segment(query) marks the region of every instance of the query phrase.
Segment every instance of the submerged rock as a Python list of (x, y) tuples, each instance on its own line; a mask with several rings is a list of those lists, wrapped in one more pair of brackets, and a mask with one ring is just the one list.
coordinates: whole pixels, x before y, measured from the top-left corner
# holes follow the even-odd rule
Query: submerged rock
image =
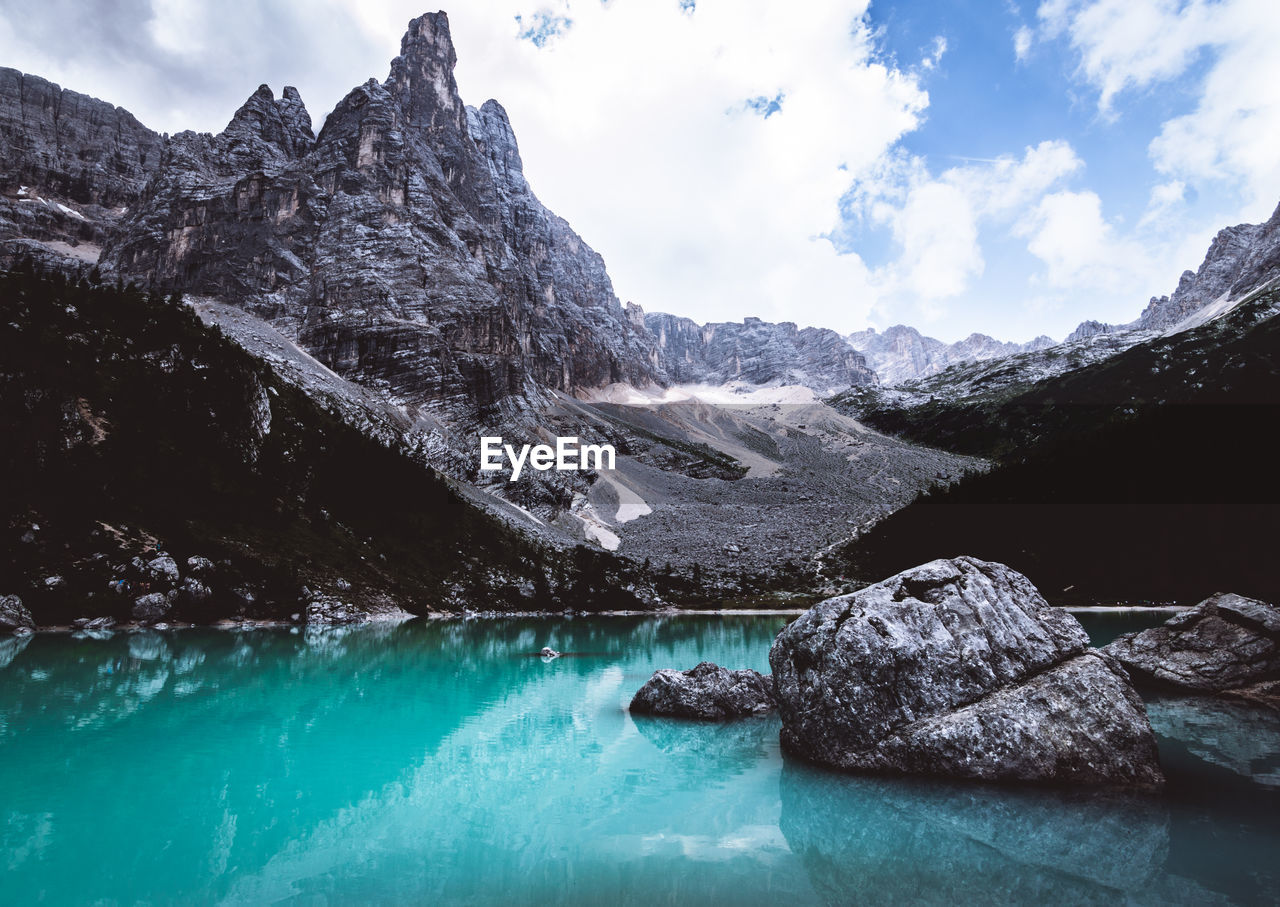
[(928, 774), (978, 779), (1076, 783), (1152, 787), (1163, 783), (1153, 735), (1141, 701), (1117, 661), (1089, 647), (1086, 633), (1071, 615), (1049, 606), (1028, 579), (1004, 565), (964, 557), (930, 562), (857, 592), (820, 603), (781, 631), (770, 652), (784, 748), (795, 755), (844, 770)]
[(34, 629), (35, 625), (34, 619), (19, 597), (15, 595), (0, 596), (0, 633), (24, 634)]
[(1256, 785), (1280, 791), (1280, 760), (1275, 759), (1280, 750), (1280, 712), (1250, 703), (1229, 701), (1215, 695), (1156, 695), (1147, 701), (1147, 709), (1154, 730), (1164, 738), (1175, 740), (1193, 757), (1211, 765), (1225, 769)]
[(631, 712), (710, 720), (766, 714), (775, 710), (771, 678), (752, 670), (730, 670), (709, 662), (704, 662), (687, 671), (659, 670), (636, 693), (630, 705)]
[(1191, 691), (1215, 693), (1255, 688), (1267, 699), (1269, 689), (1275, 694), (1275, 681), (1280, 680), (1280, 608), (1264, 602), (1229, 593), (1220, 593), (1175, 616), (1161, 626), (1119, 637), (1104, 649), (1122, 662), (1135, 679)]

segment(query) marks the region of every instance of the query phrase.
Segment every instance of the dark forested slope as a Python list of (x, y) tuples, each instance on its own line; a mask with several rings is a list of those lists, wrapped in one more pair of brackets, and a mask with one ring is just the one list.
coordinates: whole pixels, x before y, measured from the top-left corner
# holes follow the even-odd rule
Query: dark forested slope
[[(179, 299), (38, 272), (30, 265), (0, 275), (0, 422), (6, 435), (0, 449), (0, 594), (19, 594), (41, 625), (97, 614), (127, 618), (139, 592), (166, 591), (173, 608), (167, 619), (200, 621), (226, 616), (287, 617), (317, 598), (340, 598), (360, 608), (397, 606), (412, 611), (486, 609), (635, 606), (634, 595), (606, 591), (629, 585), (616, 559), (586, 549), (571, 553), (548, 547), (478, 510), (428, 467), (357, 432), (272, 373), (271, 369), (198, 319)], [(161, 552), (172, 556), (184, 576), (181, 585), (145, 566)], [(185, 582), (189, 557), (206, 558), (196, 583)]]
[(1280, 293), (1261, 293), (1202, 328), (1142, 344), (1109, 359), (998, 399), (941, 400), (872, 419), (878, 427), (951, 449), (1000, 457), (997, 469), (922, 497), (837, 553), (836, 566), (863, 579), (875, 579), (930, 558), (964, 553), (1004, 562), (1026, 573), (1049, 595), (1063, 601), (1154, 600), (1194, 601), (1214, 591), (1227, 590), (1273, 599), (1280, 596), (1280, 563), (1273, 552), (1280, 535), (1280, 473), (1277, 469), (1277, 428), (1280, 420)]

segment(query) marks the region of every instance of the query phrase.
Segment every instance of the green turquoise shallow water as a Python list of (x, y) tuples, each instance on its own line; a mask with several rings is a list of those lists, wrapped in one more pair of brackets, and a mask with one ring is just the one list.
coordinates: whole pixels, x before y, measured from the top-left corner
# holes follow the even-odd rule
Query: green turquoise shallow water
[[(1149, 707), (1170, 785), (1163, 797), (1134, 797), (834, 775), (781, 757), (775, 719), (716, 726), (629, 717), (624, 705), (654, 669), (707, 661), (762, 670), (782, 617), (673, 617), (427, 622), (320, 632), (198, 630), (120, 634), (100, 640), (53, 635), (0, 643), (0, 903), (656, 903), (1115, 902), (1276, 903), (1280, 894), (1280, 722), (1273, 714), (1197, 700), (1153, 700)], [(1105, 615), (1083, 619), (1099, 641), (1155, 616)], [(575, 654), (551, 662), (530, 656), (545, 644)]]

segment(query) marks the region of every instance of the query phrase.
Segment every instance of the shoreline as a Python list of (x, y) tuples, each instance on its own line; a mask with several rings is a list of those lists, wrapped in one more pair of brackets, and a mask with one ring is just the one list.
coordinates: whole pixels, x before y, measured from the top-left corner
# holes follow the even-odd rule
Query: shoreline
[[(162, 632), (196, 629), (229, 630), (329, 629), (405, 623), (414, 620), (451, 621), (570, 618), (672, 617), (705, 616), (709, 617), (798, 616), (807, 612), (807, 608), (744, 609), (740, 608), (712, 609), (667, 608), (659, 610), (629, 610), (590, 612), (541, 611), (452, 613), (436, 612), (410, 616), (402, 620), (373, 619), (343, 623), (309, 623), (278, 619), (223, 619), (207, 624), (182, 623), (141, 624), (133, 622), (123, 622), (111, 627), (88, 631), (69, 624), (38, 626), (28, 635), (85, 633), (88, 639), (95, 633), (135, 632), (150, 631)], [(1176, 605), (1099, 605), (1060, 607), (1069, 613), (1175, 613), (1186, 610), (1190, 606)]]

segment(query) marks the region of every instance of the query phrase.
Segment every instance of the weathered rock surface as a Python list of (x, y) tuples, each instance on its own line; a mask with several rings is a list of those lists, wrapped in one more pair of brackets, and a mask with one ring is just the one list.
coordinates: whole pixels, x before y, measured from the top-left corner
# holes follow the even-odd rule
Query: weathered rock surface
[(0, 633), (15, 634), (22, 634), (34, 629), (35, 625), (33, 617), (17, 595), (7, 595), (0, 598)]
[(151, 173), (159, 166), (164, 140), (125, 110), (14, 69), (0, 67), (0, 241), (17, 236), (79, 244), (100, 244), (120, 220), (124, 208), (137, 202)]
[(1049, 606), (1027, 578), (1003, 565), (962, 557), (930, 562), (852, 594), (823, 601), (781, 631), (770, 653), (784, 746), (792, 754), (845, 770), (929, 774), (968, 778), (1151, 787), (1162, 783), (1153, 735), (1140, 700), (1117, 662), (1091, 648), (1080, 624), (1067, 613)]
[(215, 571), (215, 566), (213, 562), (206, 558), (201, 556), (192, 556), (187, 559), (186, 563), (189, 573), (194, 576), (201, 577), (205, 577), (210, 575)]
[(833, 332), (760, 322), (701, 326), (670, 316), (657, 316), (701, 339), (691, 361), (685, 344), (663, 353), (641, 310), (622, 309), (601, 259), (564, 221), (541, 205), (524, 177), (519, 149), (505, 110), (493, 99), (474, 109), (462, 103), (453, 74), (456, 56), (444, 12), (413, 19), (385, 81), (370, 80), (350, 92), (327, 117), (318, 137), (297, 89), (286, 86), (278, 99), (268, 85), (259, 86), (217, 136), (187, 132), (161, 138), (119, 108), (12, 70), (0, 70), (0, 239), (14, 238), (9, 254), (81, 255), (32, 244), (41, 240), (96, 243), (82, 256), (113, 272), (164, 289), (216, 297), (263, 315), (337, 373), (408, 398), (489, 404), (512, 395), (537, 396), (540, 391), (689, 380), (800, 383), (825, 392), (875, 380), (862, 358)]
[(135, 620), (144, 623), (150, 623), (158, 621), (165, 617), (170, 610), (171, 602), (167, 596), (158, 592), (144, 595), (136, 598), (132, 610), (132, 614)]
[(634, 713), (712, 720), (767, 714), (775, 709), (771, 678), (752, 670), (730, 670), (709, 662), (703, 662), (692, 669), (684, 671), (666, 669), (657, 671), (634, 696), (629, 708)]
[(172, 583), (179, 582), (179, 571), (175, 561), (171, 556), (163, 555), (152, 559), (146, 564), (149, 575), (156, 580)]
[(1164, 625), (1120, 637), (1103, 650), (1121, 661), (1135, 679), (1197, 692), (1222, 692), (1280, 680), (1280, 608), (1264, 602), (1229, 593), (1219, 593), (1170, 619)]
[(834, 331), (815, 328), (798, 329), (794, 322), (770, 323), (750, 316), (741, 323), (711, 323), (700, 325), (690, 319), (662, 313), (646, 314), (636, 306), (628, 306), (628, 311), (642, 318), (646, 328), (655, 338), (659, 362), (665, 375), (673, 382), (717, 385), (735, 381), (759, 385), (772, 383), (804, 385), (826, 395), (857, 385), (876, 383), (876, 376), (860, 353), (853, 349)]

